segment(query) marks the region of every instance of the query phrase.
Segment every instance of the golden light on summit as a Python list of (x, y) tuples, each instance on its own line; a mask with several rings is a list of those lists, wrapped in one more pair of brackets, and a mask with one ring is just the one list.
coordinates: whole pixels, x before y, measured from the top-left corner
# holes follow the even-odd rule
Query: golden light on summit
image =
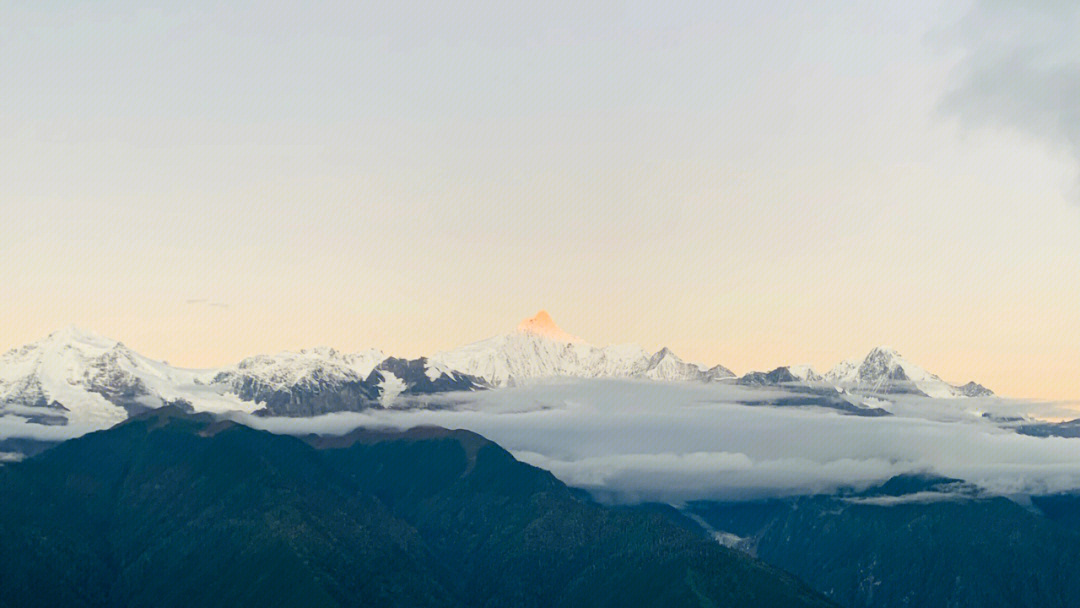
[(554, 321), (546, 310), (540, 310), (536, 315), (521, 322), (517, 327), (518, 331), (545, 336), (545, 337), (560, 341), (572, 343), (580, 343), (585, 341), (580, 338), (568, 333), (561, 329)]

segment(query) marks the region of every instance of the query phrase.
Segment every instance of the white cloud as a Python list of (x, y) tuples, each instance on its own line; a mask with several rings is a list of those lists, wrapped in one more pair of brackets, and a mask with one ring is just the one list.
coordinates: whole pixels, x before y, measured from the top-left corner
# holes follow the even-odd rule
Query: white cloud
[(846, 502), (857, 504), (880, 506), (891, 506), (907, 504), (921, 504), (963, 500), (972, 497), (961, 492), (922, 491), (898, 496), (877, 496), (850, 498)]
[(388, 410), (330, 415), (311, 419), (245, 419), (253, 425), (278, 432), (342, 433), (356, 426), (405, 427), (426, 424), (473, 430), (499, 443), (524, 461), (549, 470), (570, 485), (586, 488), (601, 498), (614, 501), (659, 500), (674, 502), (703, 498), (744, 498), (826, 492), (843, 487), (863, 488), (901, 473), (929, 471), (970, 481), (989, 493), (1041, 493), (1080, 488), (1080, 440), (1028, 437), (999, 427), (981, 415), (1062, 414), (1058, 405), (997, 399), (932, 400), (908, 398), (890, 406), (898, 415), (882, 418), (846, 416), (824, 409), (738, 405), (748, 389), (729, 386), (593, 380), (559, 382), (453, 396), (451, 410)]
[[(728, 385), (674, 384), (619, 380), (574, 380), (431, 398), (445, 409), (379, 409), (306, 418), (263, 418), (246, 414), (229, 415), (244, 424), (274, 432), (296, 434), (341, 434), (359, 426), (399, 428), (427, 425), (473, 430), (502, 445), (524, 461), (549, 470), (569, 485), (588, 489), (601, 499), (617, 502), (656, 500), (676, 503), (693, 499), (783, 496), (867, 487), (901, 473), (930, 471), (970, 482), (984, 492), (1006, 494), (1041, 493), (1080, 489), (1080, 439), (1029, 437), (1001, 428), (981, 415), (1062, 414), (1058, 405), (998, 399), (963, 399), (937, 400), (906, 398), (888, 407), (897, 415), (879, 418), (849, 416), (818, 408), (739, 405), (738, 400), (773, 393)], [(21, 436), (60, 440), (92, 429), (69, 427), (40, 427), (8, 417), (0, 419), (0, 437)]]
[[(96, 430), (100, 430), (101, 425), (71, 423), (64, 425), (52, 425), (32, 424), (19, 415), (1, 415), (0, 420), (0, 440), (11, 438), (27, 438), (45, 441), (61, 441), (80, 436)], [(29, 413), (30, 408), (22, 408), (7, 406), (6, 410), (9, 412), (14, 411), (19, 414)]]

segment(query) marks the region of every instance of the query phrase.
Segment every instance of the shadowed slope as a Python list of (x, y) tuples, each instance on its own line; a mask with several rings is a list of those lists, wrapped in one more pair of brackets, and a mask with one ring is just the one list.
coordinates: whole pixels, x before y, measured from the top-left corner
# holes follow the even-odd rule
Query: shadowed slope
[(653, 513), (609, 509), (577, 498), (548, 472), (520, 463), (500, 447), (472, 433), (422, 427), (405, 433), (358, 431), (341, 438), (298, 438), (279, 436), (166, 408), (66, 443), (32, 459), (0, 469), (0, 606), (243, 606), (636, 606), (821, 606), (829, 604), (793, 578), (714, 543)]

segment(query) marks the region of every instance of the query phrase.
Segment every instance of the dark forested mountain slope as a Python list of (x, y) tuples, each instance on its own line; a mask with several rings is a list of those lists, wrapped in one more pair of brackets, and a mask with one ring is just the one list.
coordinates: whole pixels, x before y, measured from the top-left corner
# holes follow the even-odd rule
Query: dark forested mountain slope
[(689, 505), (687, 511), (703, 520), (711, 528), (740, 537), (738, 545), (755, 553), (757, 557), (792, 572), (845, 607), (869, 607), (1042, 608), (1080, 606), (1080, 533), (1066, 525), (1079, 501), (1061, 496), (1042, 513), (1038, 508), (1027, 508), (1007, 498), (984, 498), (966, 494), (956, 480), (917, 476), (898, 478), (865, 493), (842, 496), (821, 496), (739, 503), (700, 502)]
[(64, 444), (29, 460), (0, 468), (0, 606), (826, 606), (830, 603), (790, 576), (715, 543), (660, 514), (644, 510), (610, 509), (578, 498), (547, 472), (518, 462), (498, 446), (472, 433), (419, 428), (405, 433), (356, 432), (346, 437), (296, 439), (164, 408)]

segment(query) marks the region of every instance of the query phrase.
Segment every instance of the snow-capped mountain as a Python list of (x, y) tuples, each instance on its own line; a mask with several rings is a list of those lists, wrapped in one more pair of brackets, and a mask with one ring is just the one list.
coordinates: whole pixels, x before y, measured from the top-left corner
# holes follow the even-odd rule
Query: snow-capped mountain
[(433, 355), (432, 361), (447, 368), (480, 378), (493, 386), (505, 386), (536, 379), (555, 377), (599, 378), (604, 377), (643, 378), (668, 381), (710, 380), (731, 377), (731, 372), (720, 366), (711, 369), (683, 361), (666, 348), (651, 356), (638, 346), (628, 345), (597, 347), (564, 331), (556, 325), (547, 312), (541, 310), (537, 315), (520, 323), (515, 331)]
[(557, 342), (574, 343), (585, 343), (582, 339), (566, 332), (557, 325), (546, 311), (541, 310), (533, 317), (522, 321), (517, 328), (518, 332), (532, 335), (545, 337)]
[(238, 396), (241, 400), (262, 403), (268, 413), (279, 415), (314, 415), (334, 411), (362, 409), (380, 398), (378, 388), (364, 382), (369, 374), (386, 357), (378, 350), (369, 350), (354, 354), (342, 353), (330, 348), (321, 347), (294, 352), (286, 351), (271, 355), (259, 355), (246, 358), (234, 366), (217, 372), (210, 381), (213, 385)]
[(270, 415), (302, 416), (391, 405), (397, 396), (483, 388), (484, 382), (421, 359), (412, 360), (388, 358), (377, 349), (347, 354), (325, 347), (249, 357), (227, 368), (200, 370), (182, 369), (142, 356), (115, 340), (73, 327), (58, 331), (38, 341), (0, 355), (0, 415), (14, 415), (39, 424), (81, 424), (106, 427), (143, 410), (174, 404), (196, 411), (237, 411)]
[(408, 359), (389, 357), (380, 362), (369, 374), (365, 383), (379, 388), (381, 402), (385, 405), (390, 405), (400, 396), (426, 395), (454, 391), (467, 391), (486, 388), (487, 384), (479, 378), (462, 373), (433, 362), (426, 358)]
[(235, 366), (219, 372), (217, 382), (230, 382), (237, 378), (252, 378), (264, 383), (270, 388), (281, 388), (316, 384), (325, 379), (364, 379), (386, 357), (381, 351), (374, 349), (353, 353), (342, 353), (329, 347), (317, 347), (296, 352), (284, 351), (274, 355), (259, 355), (246, 358)]
[(951, 398), (969, 396), (982, 396), (993, 395), (991, 391), (973, 382), (961, 387), (950, 384), (919, 366), (904, 358), (894, 349), (886, 347), (873, 348), (863, 359), (850, 359), (840, 363), (825, 375), (825, 380), (838, 386), (870, 393), (889, 394), (903, 393), (921, 395), (937, 398)]
[(306, 416), (338, 411), (357, 411), (379, 404), (385, 407), (393, 405), (399, 396), (484, 388), (482, 381), (432, 363), (425, 358), (411, 360), (386, 356), (380, 351), (374, 349), (355, 353), (342, 353), (330, 348), (319, 348), (250, 357), (233, 366), (214, 375), (212, 383), (244, 400), (262, 403), (265, 408), (258, 413), (270, 415)]
[(789, 373), (799, 380), (806, 382), (819, 382), (823, 380), (823, 377), (819, 374), (808, 364), (795, 365), (785, 366)]
[[(0, 416), (13, 415), (38, 424), (81, 424), (105, 427), (143, 410), (173, 404), (196, 411), (239, 411), (269, 415), (306, 416), (338, 411), (425, 403), (423, 399), (407, 399), (436, 393), (498, 387), (552, 377), (597, 378), (636, 378), (645, 380), (710, 382), (735, 379), (731, 371), (720, 365), (710, 368), (681, 359), (666, 347), (651, 355), (636, 345), (597, 347), (560, 329), (543, 310), (511, 332), (425, 358), (411, 359), (388, 357), (376, 349), (347, 354), (327, 347), (249, 357), (234, 365), (218, 369), (194, 370), (177, 368), (136, 353), (118, 341), (70, 327), (0, 356)], [(822, 378), (806, 365), (781, 367), (768, 372), (751, 372), (736, 381), (740, 384), (752, 386), (787, 386), (793, 390), (842, 388), (866, 395), (907, 394), (935, 397), (984, 397), (994, 394), (980, 384), (952, 385), (885, 347), (873, 349), (866, 357), (842, 362)]]
[(716, 381), (734, 377), (733, 373), (722, 365), (717, 365), (711, 368), (694, 363), (686, 362), (676, 356), (669, 348), (665, 347), (650, 357), (643, 372), (633, 374), (634, 376), (663, 381)]
[(53, 333), (41, 340), (7, 352), (0, 357), (0, 410), (39, 422), (61, 424), (68, 422), (95, 425), (111, 424), (126, 418), (130, 412), (159, 407), (168, 403), (184, 403), (199, 411), (254, 411), (258, 406), (214, 390), (199, 380), (206, 372), (178, 369), (142, 356), (117, 341), (72, 327)]

